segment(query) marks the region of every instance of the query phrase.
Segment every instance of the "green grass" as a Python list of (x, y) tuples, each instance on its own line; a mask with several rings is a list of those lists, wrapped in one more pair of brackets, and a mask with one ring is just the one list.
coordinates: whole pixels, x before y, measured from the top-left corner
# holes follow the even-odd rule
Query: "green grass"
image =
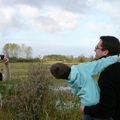
[[(59, 86), (67, 86), (67, 84), (65, 80), (57, 80), (52, 77), (48, 70), (50, 66), (50, 62), (49, 64), (45, 63), (46, 64), (36, 63), (10, 63), (11, 78), (10, 81), (4, 82), (5, 81), (0, 82), (0, 92), (2, 95), (3, 102), (0, 111), (0, 120), (80, 120), (82, 119), (82, 115), (79, 110), (79, 98), (74, 96), (73, 95), (70, 91), (64, 92), (66, 91), (55, 91), (51, 89), (50, 90), (50, 86), (54, 87)], [(0, 65), (2, 67), (3, 67), (1, 63)], [(59, 104), (56, 103), (59, 101)], [(72, 103), (73, 104), (68, 104), (68, 103)]]

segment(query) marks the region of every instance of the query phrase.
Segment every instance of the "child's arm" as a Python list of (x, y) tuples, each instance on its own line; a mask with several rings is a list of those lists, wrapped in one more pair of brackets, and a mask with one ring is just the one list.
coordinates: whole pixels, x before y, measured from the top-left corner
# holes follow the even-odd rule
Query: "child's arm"
[(119, 61), (119, 57), (116, 55), (112, 56), (110, 56), (105, 58), (101, 58), (101, 59), (94, 61), (90, 62), (89, 61), (87, 65), (89, 70), (92, 74), (96, 74), (100, 72), (110, 65), (115, 63)]

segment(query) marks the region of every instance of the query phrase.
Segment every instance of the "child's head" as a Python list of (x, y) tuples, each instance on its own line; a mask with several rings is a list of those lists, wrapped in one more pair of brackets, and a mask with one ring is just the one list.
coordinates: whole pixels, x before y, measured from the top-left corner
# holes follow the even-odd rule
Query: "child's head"
[(67, 79), (69, 75), (71, 69), (68, 65), (61, 63), (55, 63), (57, 64), (53, 64), (50, 69), (51, 74), (56, 78), (59, 79)]

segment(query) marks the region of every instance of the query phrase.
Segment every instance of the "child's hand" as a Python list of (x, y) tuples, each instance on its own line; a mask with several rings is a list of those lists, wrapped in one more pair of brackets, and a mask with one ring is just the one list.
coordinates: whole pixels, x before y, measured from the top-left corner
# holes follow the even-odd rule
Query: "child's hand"
[(84, 112), (84, 105), (82, 103), (80, 106), (80, 110), (83, 114)]

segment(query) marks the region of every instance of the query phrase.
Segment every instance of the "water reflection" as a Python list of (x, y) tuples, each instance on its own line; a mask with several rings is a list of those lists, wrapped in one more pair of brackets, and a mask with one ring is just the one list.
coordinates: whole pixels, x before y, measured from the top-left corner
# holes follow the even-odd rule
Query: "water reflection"
[[(63, 98), (59, 97), (61, 98), (56, 99), (55, 104), (56, 108), (60, 110), (65, 109), (75, 108), (79, 108), (79, 101), (76, 101), (72, 102), (74, 101), (69, 101), (66, 99), (63, 100), (64, 96)], [(71, 88), (68, 86), (56, 86), (52, 87), (52, 91), (53, 90), (56, 92), (60, 92), (61, 93), (62, 92), (63, 93), (71, 91)], [(75, 99), (74, 98), (74, 100), (75, 100)]]
[(53, 88), (53, 90), (58, 91), (68, 91), (72, 89), (68, 86), (57, 86)]

